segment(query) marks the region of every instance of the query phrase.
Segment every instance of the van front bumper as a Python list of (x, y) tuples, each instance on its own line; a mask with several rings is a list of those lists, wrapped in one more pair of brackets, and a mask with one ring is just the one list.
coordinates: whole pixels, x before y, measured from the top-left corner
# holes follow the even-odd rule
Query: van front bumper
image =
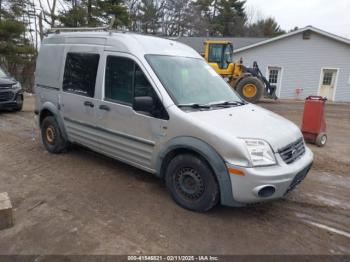
[(280, 158), (279, 154), (276, 154), (278, 165), (265, 167), (245, 168), (227, 164), (228, 168), (233, 168), (243, 172), (244, 176), (240, 175), (230, 174), (233, 197), (234, 201), (239, 203), (246, 204), (267, 201), (280, 198), (282, 197), (295, 188), (295, 186), (301, 182), (306, 176), (310, 170), (313, 162), (313, 154), (309, 148), (306, 148), (305, 154), (298, 160), (291, 164), (287, 164)]

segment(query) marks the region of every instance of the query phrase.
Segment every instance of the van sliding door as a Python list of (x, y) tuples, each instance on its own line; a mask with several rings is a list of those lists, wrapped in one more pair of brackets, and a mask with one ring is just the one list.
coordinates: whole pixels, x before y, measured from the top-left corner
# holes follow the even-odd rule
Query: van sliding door
[(81, 48), (75, 48), (67, 51), (62, 87), (63, 91), (60, 96), (61, 111), (62, 111), (68, 137), (70, 141), (79, 143), (93, 148), (99, 144), (94, 135), (94, 130), (96, 113), (97, 99), (95, 98), (96, 88), (96, 80), (100, 58), (100, 54), (87, 49)]

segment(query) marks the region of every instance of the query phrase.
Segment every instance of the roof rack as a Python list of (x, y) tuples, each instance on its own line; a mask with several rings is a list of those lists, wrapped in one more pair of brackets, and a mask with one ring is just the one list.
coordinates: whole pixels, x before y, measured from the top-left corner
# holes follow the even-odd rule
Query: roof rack
[(112, 28), (114, 24), (116, 19), (115, 15), (112, 15), (110, 22), (107, 26), (101, 27), (74, 27), (60, 28), (58, 27), (49, 29), (48, 32), (49, 33), (54, 33), (58, 34), (62, 32), (84, 32), (103, 31), (110, 31)]

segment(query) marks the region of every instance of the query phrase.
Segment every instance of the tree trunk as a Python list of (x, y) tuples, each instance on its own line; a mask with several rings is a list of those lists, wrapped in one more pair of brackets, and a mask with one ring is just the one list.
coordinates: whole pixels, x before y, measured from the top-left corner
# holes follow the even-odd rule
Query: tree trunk
[(0, 0), (0, 20), (1, 22), (2, 10), (2, 0)]
[(92, 0), (88, 0), (87, 5), (87, 9), (88, 15), (87, 19), (88, 17), (88, 25), (90, 26), (92, 22)]
[(56, 16), (55, 14), (56, 10), (56, 6), (57, 0), (53, 0), (53, 4), (51, 10), (50, 9), (51, 23), (51, 27), (54, 27), (55, 25)]
[(41, 41), (42, 41), (44, 37), (43, 20), (43, 13), (41, 12), (38, 18), (39, 18), (39, 24), (38, 22), (39, 26), (39, 33)]

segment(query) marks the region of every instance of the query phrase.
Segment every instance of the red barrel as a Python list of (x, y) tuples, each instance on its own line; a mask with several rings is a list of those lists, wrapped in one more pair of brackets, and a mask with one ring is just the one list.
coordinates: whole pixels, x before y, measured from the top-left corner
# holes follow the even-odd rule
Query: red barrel
[(325, 112), (325, 104), (328, 99), (318, 96), (310, 96), (306, 98), (303, 117), (302, 127), (302, 131), (305, 141), (316, 144), (321, 147), (326, 145), (327, 139), (326, 129)]

